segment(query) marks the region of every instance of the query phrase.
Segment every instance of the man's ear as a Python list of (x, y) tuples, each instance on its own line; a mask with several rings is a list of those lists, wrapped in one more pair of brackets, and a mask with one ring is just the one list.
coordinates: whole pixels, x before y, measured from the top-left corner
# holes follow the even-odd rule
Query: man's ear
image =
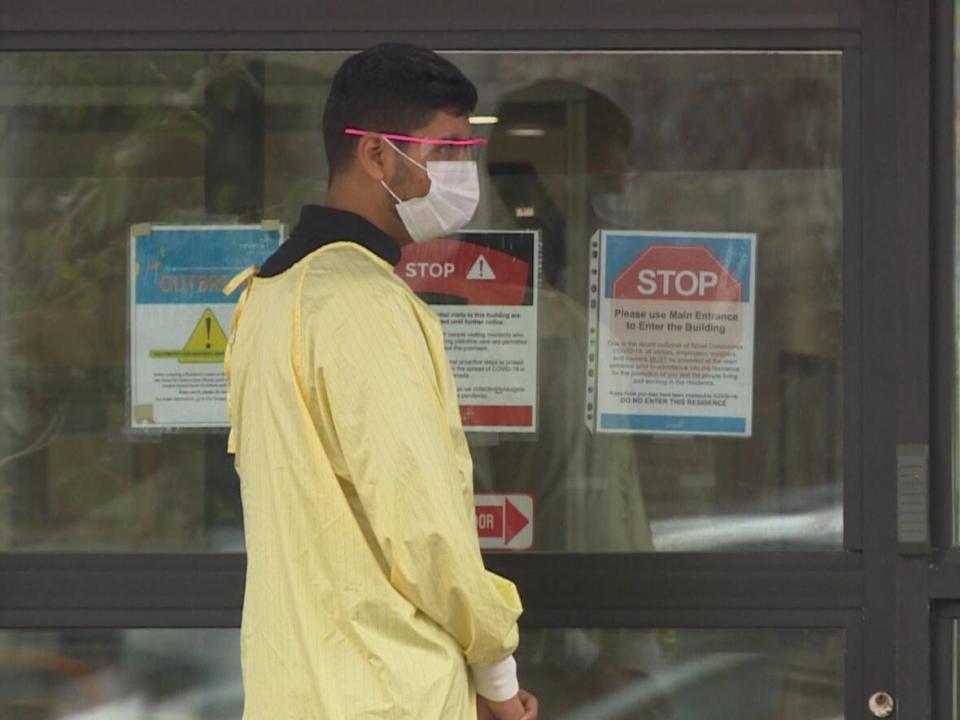
[(372, 179), (378, 182), (387, 177), (387, 170), (385, 166), (388, 147), (385, 141), (379, 135), (367, 134), (359, 138), (356, 154), (356, 162), (361, 171)]

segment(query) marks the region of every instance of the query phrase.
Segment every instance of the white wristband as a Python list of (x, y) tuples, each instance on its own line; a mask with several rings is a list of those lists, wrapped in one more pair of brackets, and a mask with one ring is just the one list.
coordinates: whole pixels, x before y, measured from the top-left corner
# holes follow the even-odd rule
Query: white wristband
[(519, 691), (516, 663), (512, 655), (500, 662), (484, 666), (475, 666), (471, 668), (476, 685), (477, 693), (485, 699), (495, 702), (501, 702), (512, 699)]

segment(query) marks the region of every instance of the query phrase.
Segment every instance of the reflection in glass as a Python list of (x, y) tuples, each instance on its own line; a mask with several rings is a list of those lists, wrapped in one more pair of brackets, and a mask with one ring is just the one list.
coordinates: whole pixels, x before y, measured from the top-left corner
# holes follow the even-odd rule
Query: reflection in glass
[[(540, 322), (539, 430), (535, 438), (471, 434), (478, 491), (533, 493), (537, 503), (535, 550), (608, 551), (836, 548), (842, 544), (843, 369), (842, 324), (841, 57), (836, 53), (452, 53), (451, 57), (480, 88), (480, 112), (499, 122), (475, 127), (491, 140), (482, 170), (483, 198), (473, 228), (539, 228), (544, 242)], [(301, 204), (323, 202), (327, 177), (319, 123), (326, 90), (345, 53), (0, 53), (0, 83), (8, 100), (0, 110), (0, 398), (0, 551), (239, 551), (243, 546), (238, 487), (222, 434), (131, 435), (124, 427), (126, 395), (126, 241), (133, 223), (295, 221)], [(706, 437), (592, 436), (584, 422), (588, 238), (597, 228), (758, 233), (759, 241), (753, 437), (745, 440)]]
[(542, 716), (567, 720), (701, 720), (723, 718), (742, 720), (840, 720), (843, 716), (843, 632), (830, 630), (662, 630), (647, 631), (559, 629), (526, 633), (519, 657), (522, 681), (541, 697)]
[(24, 720), (149, 720), (171, 718), (182, 720), (236, 720), (242, 716), (243, 696), (240, 669), (239, 631), (233, 630), (66, 630), (55, 632), (0, 632), (0, 717)]
[[(258, 205), (244, 179), (262, 177), (262, 160), (244, 143), (254, 135), (248, 125), (257, 115), (239, 112), (263, 93), (255, 64), (238, 55), (166, 54), (0, 53), (0, 81), (6, 100), (0, 111), (0, 349), (0, 550), (166, 550), (242, 548), (239, 495), (221, 435), (133, 436), (125, 429), (127, 295), (126, 254), (130, 225), (141, 222), (185, 223), (244, 220)], [(223, 148), (227, 134), (235, 152), (226, 157)]]
[[(666, 54), (558, 55), (537, 58), (511, 69), (515, 81), (480, 110), (498, 117), (488, 147), (489, 192), (485, 226), (539, 228), (544, 243), (540, 333), (540, 421), (537, 438), (472, 437), (478, 486), (488, 490), (533, 493), (537, 502), (537, 550), (660, 551), (829, 548), (842, 545), (842, 257), (840, 57), (830, 53), (751, 56)], [(657, 231), (756, 232), (758, 239), (753, 438), (741, 439), (695, 436), (593, 435), (583, 426), (589, 237), (599, 228)], [(463, 63), (484, 73), (484, 62), (466, 55)]]
[[(831, 630), (613, 630), (555, 629), (525, 631), (518, 657), (521, 682), (541, 698), (541, 717), (566, 720), (719, 720), (840, 720), (843, 716), (843, 632)], [(239, 632), (232, 630), (66, 630), (55, 632), (0, 632), (0, 716), (28, 720), (162, 720), (236, 720), (241, 717), (243, 701), (239, 659)]]

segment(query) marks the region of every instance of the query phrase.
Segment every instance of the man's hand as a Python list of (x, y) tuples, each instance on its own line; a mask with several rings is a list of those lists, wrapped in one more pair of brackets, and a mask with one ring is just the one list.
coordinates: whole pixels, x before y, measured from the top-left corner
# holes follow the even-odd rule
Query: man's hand
[(494, 702), (478, 696), (477, 700), (478, 720), (538, 720), (539, 712), (539, 704), (537, 698), (529, 692), (521, 689), (516, 697), (502, 702)]

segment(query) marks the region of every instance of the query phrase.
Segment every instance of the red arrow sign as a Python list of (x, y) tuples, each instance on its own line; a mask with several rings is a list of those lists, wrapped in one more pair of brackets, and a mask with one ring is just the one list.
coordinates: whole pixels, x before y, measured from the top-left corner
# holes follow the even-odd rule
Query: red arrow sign
[(507, 495), (497, 494), (476, 494), (475, 500), (476, 526), (482, 549), (527, 549), (533, 545), (533, 496), (522, 494)]
[(520, 532), (526, 528), (530, 521), (507, 497), (505, 503), (506, 515), (505, 542), (508, 546), (511, 542)]
[(502, 539), (504, 536), (504, 529), (503, 525), (504, 515), (504, 510), (502, 506), (475, 506), (477, 532), (481, 538), (497, 538)]

